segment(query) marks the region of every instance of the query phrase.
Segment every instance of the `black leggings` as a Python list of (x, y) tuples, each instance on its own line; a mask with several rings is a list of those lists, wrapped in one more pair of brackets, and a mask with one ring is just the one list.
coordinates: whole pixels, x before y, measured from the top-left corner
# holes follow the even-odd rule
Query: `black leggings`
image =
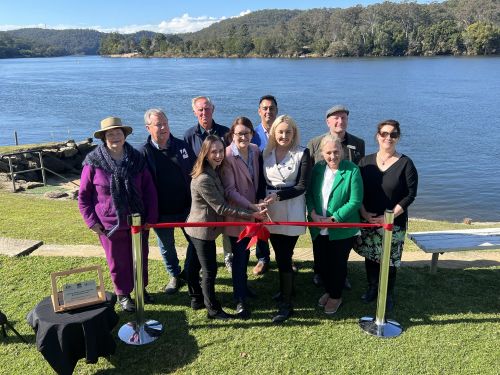
[(292, 265), (292, 261), (293, 251), (299, 236), (291, 236), (279, 234), (270, 234), (270, 241), (275, 253), (277, 265), (280, 273), (293, 273)]

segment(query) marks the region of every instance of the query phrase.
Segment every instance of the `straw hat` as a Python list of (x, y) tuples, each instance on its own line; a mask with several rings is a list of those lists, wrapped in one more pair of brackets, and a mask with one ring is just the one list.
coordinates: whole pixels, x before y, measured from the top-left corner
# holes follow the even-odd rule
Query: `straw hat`
[(106, 118), (101, 121), (101, 129), (97, 131), (94, 132), (94, 138), (98, 138), (99, 139), (104, 140), (104, 136), (106, 131), (119, 128), (123, 129), (125, 136), (126, 137), (132, 133), (132, 127), (125, 125), (123, 125), (121, 120), (120, 118), (111, 116)]

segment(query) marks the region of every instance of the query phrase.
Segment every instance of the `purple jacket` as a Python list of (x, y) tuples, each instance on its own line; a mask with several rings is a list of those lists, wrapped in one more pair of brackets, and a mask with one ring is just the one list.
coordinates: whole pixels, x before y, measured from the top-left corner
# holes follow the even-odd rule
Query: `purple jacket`
[[(85, 222), (89, 228), (99, 223), (103, 226), (105, 230), (112, 230), (118, 224), (118, 219), (110, 192), (110, 185), (111, 175), (100, 168), (95, 168), (88, 165), (84, 165), (81, 177), (78, 201), (79, 208)], [(158, 214), (157, 193), (150, 173), (146, 168), (134, 177), (134, 183), (141, 198), (142, 198), (145, 210), (145, 218), (142, 219), (148, 223), (156, 223), (158, 218)], [(125, 220), (121, 220), (119, 229), (127, 229), (130, 227)]]

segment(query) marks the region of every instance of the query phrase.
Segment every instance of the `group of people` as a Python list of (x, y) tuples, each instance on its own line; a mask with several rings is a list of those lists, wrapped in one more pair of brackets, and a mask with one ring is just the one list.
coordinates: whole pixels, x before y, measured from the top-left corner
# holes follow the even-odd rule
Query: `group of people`
[[(93, 134), (103, 142), (85, 158), (79, 196), (79, 207), (87, 226), (97, 234), (105, 252), (115, 292), (123, 311), (135, 311), (135, 306), (130, 294), (133, 288), (131, 237), (126, 215), (139, 212), (147, 223), (168, 222), (189, 223), (255, 221), (338, 223), (354, 223), (365, 222), (383, 224), (386, 208), (395, 211), (387, 303), (392, 308), (396, 269), (400, 264), (408, 217), (408, 207), (417, 195), (418, 173), (410, 158), (395, 149), (401, 135), (400, 124), (394, 120), (381, 121), (375, 133), (379, 148), (376, 153), (365, 156), (365, 142), (347, 132), (349, 109), (342, 105), (335, 105), (326, 112), (327, 133), (312, 139), (306, 147), (301, 146), (298, 126), (292, 117), (278, 114), (277, 99), (270, 94), (260, 98), (258, 111), (261, 122), (256, 128), (247, 117), (237, 117), (229, 129), (213, 120), (214, 105), (208, 97), (203, 96), (192, 99), (192, 109), (199, 123), (186, 131), (182, 140), (171, 134), (166, 114), (160, 108), (146, 111), (144, 121), (149, 137), (139, 151), (125, 142), (132, 129), (115, 116), (101, 120), (101, 128)], [(247, 286), (247, 272), (249, 261), (248, 238), (238, 241), (238, 236), (244, 228), (236, 226), (182, 227), (188, 246), (183, 270), (179, 265), (173, 229), (154, 228), (163, 261), (171, 279), (163, 291), (172, 295), (187, 282), (192, 309), (207, 309), (208, 319), (250, 318), (248, 299), (255, 293)], [(377, 298), (381, 247), (383, 228), (324, 228), (310, 227), (314, 259), (314, 283), (325, 288), (317, 303), (328, 314), (335, 314), (342, 303), (342, 290), (348, 286), (347, 263), (352, 248), (365, 258), (368, 287), (362, 298), (367, 304)], [(304, 226), (274, 225), (268, 227), (279, 274), (279, 292), (273, 297), (278, 303), (278, 309), (271, 320), (276, 323), (284, 322), (293, 314), (294, 276), (293, 251), (299, 237), (307, 231)], [(236, 314), (229, 314), (223, 310), (215, 291), (217, 270), (216, 239), (223, 233), (225, 260), (231, 268)], [(269, 269), (270, 249), (268, 242), (259, 240), (256, 247), (257, 263), (252, 272), (261, 276)], [(148, 232), (143, 234), (144, 286), (148, 285)], [(153, 297), (144, 289), (144, 303), (153, 303)]]

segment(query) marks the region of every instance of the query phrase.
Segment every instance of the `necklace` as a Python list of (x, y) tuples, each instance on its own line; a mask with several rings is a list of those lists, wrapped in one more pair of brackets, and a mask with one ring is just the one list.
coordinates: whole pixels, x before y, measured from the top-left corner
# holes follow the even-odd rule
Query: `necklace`
[(380, 160), (382, 165), (384, 166), (387, 161), (392, 157), (397, 154), (395, 153), (397, 152), (395, 152), (391, 154), (387, 157), (385, 159), (380, 156), (378, 152), (377, 155), (379, 159)]

